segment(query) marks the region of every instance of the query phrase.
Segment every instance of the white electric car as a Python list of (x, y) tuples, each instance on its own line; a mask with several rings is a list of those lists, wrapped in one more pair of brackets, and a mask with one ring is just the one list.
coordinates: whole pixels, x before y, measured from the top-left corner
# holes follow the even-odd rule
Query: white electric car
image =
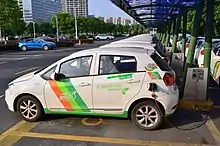
[(147, 51), (148, 53), (143, 49), (127, 48), (95, 48), (74, 53), (62, 59), (43, 69), (22, 76), (9, 83), (8, 88), (5, 92), (5, 99), (9, 109), (14, 112), (16, 112), (25, 120), (30, 122), (39, 120), (43, 114), (70, 114), (85, 115), (108, 116), (130, 118), (139, 127), (145, 130), (150, 130), (158, 128), (163, 122), (163, 116), (167, 116), (173, 114), (177, 108), (179, 97), (179, 90), (175, 83), (175, 76), (165, 62), (153, 51)]

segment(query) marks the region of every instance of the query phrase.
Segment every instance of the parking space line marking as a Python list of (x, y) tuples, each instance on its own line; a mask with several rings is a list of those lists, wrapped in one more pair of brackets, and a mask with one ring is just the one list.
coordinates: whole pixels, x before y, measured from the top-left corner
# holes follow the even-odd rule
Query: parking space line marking
[[(20, 135), (20, 136), (25, 137), (35, 138), (50, 139), (62, 140), (77, 141), (97, 142), (102, 143), (120, 144), (133, 145), (155, 146), (175, 146), (179, 145), (184, 146), (194, 146), (198, 144), (192, 144), (186, 143), (188, 144), (182, 143), (162, 142), (156, 141), (147, 141), (135, 140), (125, 139), (111, 138), (99, 137), (81, 136), (70, 135), (56, 134), (42, 133), (32, 132), (28, 132), (16, 131), (10, 134), (13, 136)], [(202, 144), (200, 145), (202, 146)]]
[(217, 143), (218, 144), (220, 144), (220, 132), (219, 131), (214, 124), (210, 117), (209, 118), (207, 122), (206, 121), (206, 126), (207, 126), (211, 134)]
[(30, 71), (38, 68), (39, 67), (32, 67), (34, 68), (30, 68), (16, 73), (14, 74), (17, 75)]
[(0, 95), (0, 99), (4, 97), (6, 95), (2, 94), (4, 95)]
[(6, 62), (0, 62), (0, 66), (2, 64), (8, 63)]
[(1, 135), (0, 136), (0, 145), (4, 145), (5, 146), (9, 145), (11, 146), (13, 145), (23, 137), (22, 135), (15, 135), (11, 134), (14, 133), (16, 131), (23, 130), (21, 131), (27, 132), (29, 131), (37, 125), (38, 125), (38, 122), (33, 123), (27, 122), (23, 120), (21, 121), (15, 125), (10, 128)]
[(6, 131), (0, 135), (0, 141), (7, 137), (8, 135), (9, 137), (9, 133), (10, 134), (14, 131), (18, 129), (20, 127), (26, 123), (26, 121), (22, 121), (24, 120), (21, 121), (15, 125), (10, 128)]

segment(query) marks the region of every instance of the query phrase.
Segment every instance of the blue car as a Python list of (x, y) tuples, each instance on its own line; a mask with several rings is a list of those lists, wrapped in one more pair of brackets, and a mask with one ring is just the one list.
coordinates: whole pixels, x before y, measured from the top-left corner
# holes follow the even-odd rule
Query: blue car
[(56, 48), (56, 43), (43, 40), (44, 39), (35, 39), (31, 38), (33, 39), (27, 39), (20, 41), (18, 46), (21, 50), (26, 51), (28, 49), (42, 49), (47, 50)]

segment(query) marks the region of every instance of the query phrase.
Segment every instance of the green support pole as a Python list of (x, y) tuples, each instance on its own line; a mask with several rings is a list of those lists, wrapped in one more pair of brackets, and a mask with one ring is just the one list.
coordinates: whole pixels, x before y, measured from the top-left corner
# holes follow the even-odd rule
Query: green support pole
[(188, 11), (184, 10), (183, 19), (183, 27), (182, 42), (182, 48), (184, 56), (183, 55), (184, 58), (184, 60), (183, 71), (184, 69), (186, 59), (185, 55), (186, 49), (186, 34), (187, 20), (187, 12)]
[(164, 25), (163, 32), (161, 43), (163, 44), (164, 39), (165, 35), (165, 27)]
[(159, 39), (161, 42), (163, 34), (163, 29), (160, 29), (160, 37)]
[(160, 30), (160, 35), (159, 39), (161, 42), (162, 34), (162, 30)]
[(198, 0), (198, 2), (196, 8), (196, 12), (193, 24), (192, 32), (191, 36), (189, 49), (187, 57), (184, 68), (183, 79), (183, 92), (181, 93), (184, 93), (185, 83), (187, 72), (188, 68), (192, 66), (193, 59), (195, 51), (195, 47), (196, 45), (198, 32), (200, 27), (200, 23), (203, 11), (204, 5), (204, 0)]
[(167, 48), (169, 43), (171, 31), (169, 30), (171, 30), (172, 20), (170, 20), (168, 24), (167, 35), (166, 39), (166, 43), (165, 44)]
[(167, 24), (165, 24), (164, 35), (164, 37), (162, 43), (164, 45), (166, 40), (167, 32)]
[(176, 17), (175, 19), (174, 17), (173, 22), (172, 35), (174, 36), (175, 29), (176, 25)]
[[(205, 39), (204, 56), (204, 67), (207, 68), (208, 68), (208, 72), (209, 74), (210, 72), (210, 68), (211, 54), (212, 42), (213, 26), (213, 21), (214, 5), (214, 0), (207, 0), (207, 11), (206, 22), (205, 35)], [(208, 73), (207, 87), (208, 87), (209, 81), (209, 79), (210, 77)]]
[(173, 53), (177, 52), (176, 51), (177, 38), (178, 38), (179, 27), (181, 22), (181, 18), (179, 15), (178, 18), (176, 20), (175, 27), (176, 25), (174, 32), (173, 40), (172, 45), (171, 55), (170, 62), (170, 66), (172, 62), (172, 60)]

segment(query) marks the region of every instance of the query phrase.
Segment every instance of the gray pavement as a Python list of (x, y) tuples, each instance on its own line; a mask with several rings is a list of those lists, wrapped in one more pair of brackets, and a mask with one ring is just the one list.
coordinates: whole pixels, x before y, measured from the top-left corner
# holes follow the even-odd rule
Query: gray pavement
[[(101, 146), (109, 146), (107, 145), (120, 146), (130, 144), (139, 145), (143, 145), (147, 143), (152, 146), (158, 146), (170, 143), (174, 143), (175, 146), (180, 145), (184, 143), (188, 146), (193, 143), (216, 145), (217, 144), (216, 139), (219, 135), (216, 136), (207, 124), (203, 124), (204, 120), (199, 112), (195, 112), (182, 110), (178, 110), (173, 116), (168, 118), (168, 119), (173, 125), (171, 125), (165, 122), (163, 126), (160, 130), (152, 131), (143, 131), (133, 125), (130, 120), (125, 119), (107, 118), (100, 117), (101, 119), (94, 117), (71, 116), (53, 115), (45, 117), (44, 121), (37, 123), (23, 123), (28, 127), (32, 127), (31, 130), (24, 132), (25, 128), (20, 128), (24, 130), (16, 134), (21, 137), (13, 135), (11, 137), (7, 130), (13, 129), (13, 126), (22, 122), (18, 116), (8, 110), (4, 99), (1, 95), (3, 95), (8, 83), (15, 78), (31, 71), (48, 65), (61, 58), (79, 50), (91, 48), (108, 43), (109, 42), (99, 42), (95, 44), (82, 46), (74, 48), (60, 49), (57, 54), (57, 50), (45, 51), (12, 52), (5, 52), (0, 54), (0, 97), (0, 114), (2, 117), (0, 121), (0, 145), (4, 145), (8, 142), (12, 144), (14, 140), (14, 146), (21, 146), (28, 145), (37, 146), (41, 145), (46, 146), (54, 145), (61, 146), (94, 146), (92, 145)], [(219, 120), (219, 111), (211, 113), (210, 115), (217, 128), (220, 128)], [(88, 118), (88, 123), (97, 123), (97, 121), (101, 120), (100, 124), (94, 124), (94, 126), (86, 126), (82, 119), (86, 118)], [(202, 124), (202, 127), (189, 131), (185, 130), (179, 130), (173, 126), (176, 125), (178, 128), (183, 129), (194, 127)], [(211, 92), (215, 95), (220, 93), (219, 91)], [(18, 128), (20, 126), (14, 126)], [(2, 133), (6, 131), (6, 134)], [(5, 134), (8, 137), (4, 137)]]

